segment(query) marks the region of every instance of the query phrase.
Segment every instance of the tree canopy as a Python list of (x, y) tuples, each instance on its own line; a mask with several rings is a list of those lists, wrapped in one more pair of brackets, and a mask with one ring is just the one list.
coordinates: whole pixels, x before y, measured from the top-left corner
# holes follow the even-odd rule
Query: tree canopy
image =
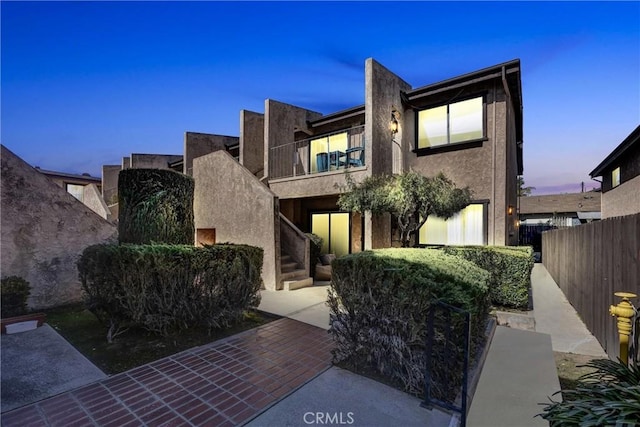
[(537, 189), (536, 188), (531, 186), (525, 187), (525, 184), (524, 179), (522, 176), (518, 176), (517, 179), (518, 189), (517, 193), (518, 197), (523, 197), (530, 196), (533, 190)]
[(471, 201), (471, 191), (467, 188), (457, 188), (453, 182), (442, 173), (432, 177), (426, 177), (412, 171), (399, 175), (382, 175), (366, 177), (361, 183), (355, 183), (351, 177), (347, 174), (347, 191), (339, 196), (338, 205), (341, 209), (362, 213), (368, 211), (375, 215), (390, 213), (396, 219), (403, 247), (410, 246), (412, 237), (417, 244), (416, 234), (431, 214), (445, 219), (449, 218), (467, 206)]

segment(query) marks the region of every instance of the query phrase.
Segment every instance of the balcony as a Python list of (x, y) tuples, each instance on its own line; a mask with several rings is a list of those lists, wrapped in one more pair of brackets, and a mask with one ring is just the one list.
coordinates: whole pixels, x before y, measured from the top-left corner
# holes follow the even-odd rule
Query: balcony
[(365, 148), (364, 125), (351, 128), (328, 134), (316, 136), (306, 139), (271, 148), (269, 155), (269, 175), (270, 179), (298, 177), (324, 173), (355, 167), (365, 166)]

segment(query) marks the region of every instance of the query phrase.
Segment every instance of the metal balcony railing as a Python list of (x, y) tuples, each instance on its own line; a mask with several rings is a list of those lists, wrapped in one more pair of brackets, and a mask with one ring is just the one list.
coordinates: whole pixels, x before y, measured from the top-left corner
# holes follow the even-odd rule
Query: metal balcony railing
[(364, 126), (359, 126), (302, 140), (271, 148), (269, 154), (269, 178), (273, 179), (303, 176), (320, 173), (324, 173), (337, 170), (365, 165), (365, 149)]

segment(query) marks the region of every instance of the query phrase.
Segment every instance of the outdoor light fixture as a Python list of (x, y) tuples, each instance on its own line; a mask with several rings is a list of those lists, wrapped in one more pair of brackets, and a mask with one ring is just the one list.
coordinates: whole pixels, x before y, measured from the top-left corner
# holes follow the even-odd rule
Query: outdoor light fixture
[(509, 205), (507, 210), (508, 214), (508, 215), (512, 215), (514, 210), (513, 206), (511, 205)]
[(398, 127), (399, 127), (395, 112), (392, 112), (391, 117), (390, 126), (389, 126), (392, 133), (395, 134), (398, 132)]

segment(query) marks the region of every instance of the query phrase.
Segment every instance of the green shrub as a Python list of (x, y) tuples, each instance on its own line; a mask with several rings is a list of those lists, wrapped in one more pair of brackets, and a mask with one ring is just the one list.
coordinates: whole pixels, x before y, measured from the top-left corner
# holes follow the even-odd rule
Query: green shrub
[(593, 426), (640, 426), (640, 367), (632, 362), (628, 367), (619, 361), (615, 362), (608, 359), (597, 359), (589, 362), (584, 366), (595, 368), (594, 372), (582, 376), (574, 390), (562, 390), (563, 401), (553, 401), (543, 409), (543, 413), (538, 415), (549, 422), (550, 427)]
[(490, 305), (488, 295), (489, 274), (471, 263), (437, 250), (419, 249), (385, 249), (358, 253), (337, 258), (332, 264), (333, 273), (328, 302), (330, 309), (330, 330), (337, 347), (333, 352), (334, 362), (365, 363), (410, 393), (419, 394), (423, 392), (426, 361), (425, 339), (427, 332), (427, 320), (428, 312), (435, 302), (440, 301), (471, 312), (472, 355), (483, 340)]
[(177, 244), (193, 244), (195, 236), (193, 207), (194, 182), (191, 177), (171, 170), (147, 169), (128, 169), (120, 171), (118, 182), (119, 208), (119, 216), (118, 227), (120, 243), (147, 244), (154, 243)]
[(310, 242), (310, 277), (315, 277), (315, 272), (317, 262), (318, 263), (321, 252), (322, 245), (323, 241), (322, 237), (312, 233), (305, 233), (308, 238), (309, 236)]
[(531, 272), (534, 265), (533, 251), (531, 247), (470, 246), (445, 247), (444, 252), (451, 255), (455, 255), (463, 258), (486, 270), (491, 274), (490, 289), (491, 300), (494, 305), (523, 309), (527, 309), (529, 302), (529, 292), (531, 285)]
[(114, 245), (102, 244), (88, 247), (83, 253), (78, 263), (79, 276), (88, 308), (102, 320), (110, 324), (109, 339), (120, 326), (131, 324), (140, 325), (151, 331), (163, 334), (197, 325), (213, 328), (228, 327), (240, 319), (246, 309), (257, 306), (260, 301), (259, 290), (262, 284), (261, 274), (263, 249), (244, 245), (221, 244), (202, 247), (179, 245)]
[(9, 276), (0, 280), (0, 289), (1, 293), (0, 297), (1, 305), (1, 317), (4, 318), (19, 316), (27, 313), (27, 300), (30, 294), (30, 284), (23, 278), (16, 276)]

